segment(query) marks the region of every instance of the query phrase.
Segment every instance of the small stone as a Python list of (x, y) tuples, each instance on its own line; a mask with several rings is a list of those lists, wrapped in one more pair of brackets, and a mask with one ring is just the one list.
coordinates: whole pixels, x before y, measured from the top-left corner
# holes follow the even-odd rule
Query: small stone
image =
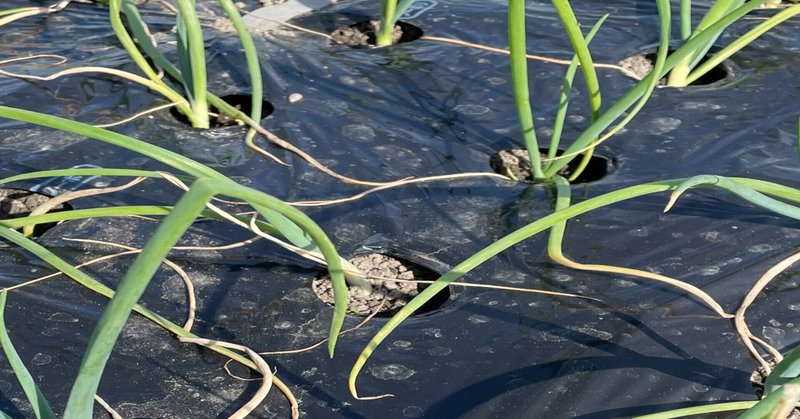
[(294, 103), (298, 102), (303, 99), (303, 95), (299, 93), (293, 93), (289, 95), (288, 98), (289, 103)]

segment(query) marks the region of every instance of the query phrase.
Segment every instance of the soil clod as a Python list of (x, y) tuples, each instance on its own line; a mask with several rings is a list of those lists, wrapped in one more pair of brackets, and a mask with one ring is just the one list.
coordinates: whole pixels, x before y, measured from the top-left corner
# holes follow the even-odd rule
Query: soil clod
[[(43, 194), (22, 189), (6, 188), (0, 188), (0, 219), (14, 219), (28, 216), (35, 209), (51, 199), (51, 197)], [(56, 223), (38, 224), (34, 230), (34, 236), (42, 235), (47, 229), (54, 227)], [(64, 203), (53, 208), (50, 212), (55, 212), (68, 210), (72, 208), (68, 204)]]

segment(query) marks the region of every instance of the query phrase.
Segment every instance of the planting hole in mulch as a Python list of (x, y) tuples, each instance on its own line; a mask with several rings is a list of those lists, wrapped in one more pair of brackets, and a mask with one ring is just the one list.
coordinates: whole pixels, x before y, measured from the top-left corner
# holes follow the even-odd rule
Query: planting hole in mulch
[[(768, 375), (763, 367), (759, 365), (753, 372), (750, 377), (751, 384), (758, 398), (763, 400), (765, 388), (765, 383)], [(787, 417), (787, 419), (800, 419), (800, 410), (796, 406)], [(773, 369), (776, 365), (775, 360), (769, 360), (768, 363)]]
[[(404, 282), (411, 280), (423, 280), (432, 281), (438, 279), (440, 275), (429, 269), (402, 259), (378, 253), (368, 253), (353, 257), (350, 262), (363, 272), (373, 287), (373, 291), (369, 296), (359, 288), (354, 286), (348, 286), (348, 314), (362, 316), (366, 316), (372, 313), (383, 303), (377, 317), (390, 317), (428, 285), (414, 282)], [(330, 305), (334, 304), (332, 286), (327, 270), (316, 277), (312, 283), (312, 289), (321, 300)], [(450, 288), (445, 288), (432, 299), (416, 311), (414, 315), (432, 312), (437, 309), (450, 298)], [(396, 278), (404, 281), (383, 280), (383, 278)]]
[[(492, 169), (497, 173), (525, 183), (533, 183), (533, 177), (531, 171), (531, 167), (530, 158), (527, 150), (523, 149), (510, 149), (501, 151), (492, 155), (489, 163)], [(599, 180), (612, 172), (614, 167), (613, 160), (600, 155), (594, 154), (584, 170), (572, 183), (587, 183)], [(580, 163), (582, 157), (578, 156), (557, 174), (568, 179)], [(541, 156), (546, 156), (547, 150), (540, 150)], [(556, 155), (561, 155), (563, 151), (559, 150)]]
[[(233, 94), (221, 97), (222, 100), (249, 116), (252, 109), (252, 105), (251, 96), (246, 94)], [(240, 124), (237, 120), (221, 113), (216, 107), (210, 105), (209, 112), (213, 115), (210, 115), (210, 128), (218, 128), (231, 126), (235, 126)], [(189, 119), (177, 109), (178, 108), (174, 106), (170, 108), (170, 113), (179, 121), (187, 125), (191, 125)], [(273, 105), (266, 100), (262, 100), (262, 119), (273, 113), (274, 109)]]
[[(377, 34), (380, 29), (380, 20), (369, 20), (338, 28), (330, 34), (337, 43), (354, 47), (375, 46)], [(400, 21), (398, 21), (393, 29), (393, 36), (392, 43), (394, 44), (414, 41), (422, 37), (424, 33), (421, 28), (411, 24)]]
[[(632, 56), (624, 59), (618, 63), (619, 66), (625, 68), (635, 74), (641, 79), (650, 74), (654, 67), (657, 54), (654, 52), (649, 52)], [(724, 62), (714, 67), (708, 72), (693, 82), (688, 85), (692, 86), (705, 86), (713, 84), (729, 78), (731, 72)], [(666, 77), (659, 80), (659, 85), (666, 85)], [(706, 56), (700, 61), (699, 65), (706, 61), (710, 56)], [(671, 54), (675, 51), (670, 48), (669, 53)]]
[[(0, 219), (11, 219), (24, 217), (29, 215), (32, 211), (52, 198), (46, 195), (21, 189), (7, 188), (0, 188)], [(57, 223), (38, 224), (34, 229), (34, 236), (39, 236), (49, 229), (55, 226)], [(47, 212), (57, 212), (70, 210), (73, 208), (67, 203), (62, 203)]]

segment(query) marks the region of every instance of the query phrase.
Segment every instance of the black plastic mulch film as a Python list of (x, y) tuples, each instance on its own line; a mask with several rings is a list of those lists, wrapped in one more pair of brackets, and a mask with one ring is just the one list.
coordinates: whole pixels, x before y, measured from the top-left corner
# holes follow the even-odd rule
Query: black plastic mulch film
[[(408, 320), (379, 347), (358, 379), (360, 395), (393, 393), (396, 397), (372, 401), (354, 401), (347, 391), (346, 376), (363, 346), (386, 320), (381, 318), (340, 339), (333, 361), (322, 348), (300, 354), (265, 357), (300, 398), (300, 410), (309, 418), (579, 417), (598, 418), (624, 417), (712, 401), (753, 400), (748, 377), (754, 366), (729, 324), (678, 290), (626, 277), (574, 271), (549, 263), (542, 234), (518, 244), (466, 276), (468, 281), (579, 293), (603, 299), (603, 303), (494, 290), (454, 287), (451, 299), (438, 311)], [(520, 146), (507, 56), (423, 39), (382, 49), (351, 49), (299, 31), (283, 28), (256, 38), (266, 77), (266, 97), (276, 108), (264, 125), (341, 173), (360, 179), (387, 181), (405, 177), (486, 171), (491, 153)], [(598, 150), (616, 161), (614, 171), (600, 181), (573, 187), (574, 202), (634, 184), (706, 173), (755, 177), (796, 186), (798, 174), (795, 128), (798, 113), (797, 22), (790, 21), (767, 34), (733, 58), (739, 71), (727, 82), (702, 88), (660, 89), (626, 130)], [(680, 278), (708, 291), (730, 312), (759, 275), (791, 250), (800, 237), (795, 222), (752, 207), (721, 191), (691, 191), (670, 213), (662, 213), (667, 195), (647, 196), (589, 213), (569, 221), (565, 251), (573, 260), (641, 268)], [(369, 195), (359, 201), (305, 211), (329, 233), (342, 254), (351, 255), (367, 246), (383, 249), (441, 272), (511, 231), (552, 211), (553, 191), (545, 187), (490, 180), (471, 180), (406, 187)], [(244, 249), (177, 253), (171, 257), (191, 274), (199, 296), (196, 333), (269, 352), (312, 345), (327, 334), (332, 309), (314, 297), (309, 284), (320, 269), (265, 242)], [(100, 395), (125, 417), (227, 417), (257, 390), (258, 382), (233, 380), (221, 368), (221, 357), (183, 344), (135, 315), (120, 338), (101, 385)], [(106, 300), (66, 279), (56, 278), (10, 294), (6, 321), (19, 352), (56, 410), (63, 408), (87, 340)], [(202, 132), (186, 128), (165, 112), (114, 129), (202, 161), (243, 183), (289, 201), (345, 197), (363, 190), (319, 173), (288, 152), (270, 148), (291, 166), (276, 165), (247, 150), (240, 126)], [(0, 59), (44, 52), (67, 55), (70, 65), (100, 65), (136, 70), (116, 44), (102, 6), (74, 4), (58, 14), (21, 20), (0, 30)], [(79, 75), (43, 83), (0, 78), (0, 103), (93, 123), (113, 122), (164, 101), (152, 92), (106, 76)], [(164, 169), (146, 158), (78, 136), (2, 120), (0, 124), (0, 176), (86, 164), (106, 167)], [(617, 1), (576, 9), (582, 23), (612, 13), (592, 45), (595, 62), (611, 63), (655, 47), (656, 6), (643, 2)], [(506, 41), (506, 3), (443, 1), (410, 21), (432, 35), (502, 47)], [(112, 252), (107, 247), (66, 242), (63, 237), (91, 238), (141, 246), (156, 225), (149, 221), (96, 219), (61, 223), (38, 240), (69, 261)], [(752, 330), (782, 350), (800, 339), (798, 280), (789, 270), (757, 300), (748, 317)], [(234, 38), (210, 31), (211, 90), (220, 95), (246, 92), (245, 66)], [(564, 58), (570, 47), (550, 3), (528, 3), (529, 51)], [(530, 62), (531, 84), (537, 129), (545, 139), (554, 114), (564, 66)], [(323, 32), (377, 16), (378, 2), (346, 1), (296, 19), (292, 23)], [(143, 296), (144, 304), (180, 324), (185, 316), (185, 291), (175, 273), (163, 269)], [(77, 201), (78, 209), (110, 204), (172, 204), (179, 193), (165, 182), (149, 181), (124, 193)], [(0, 283), (9, 286), (51, 271), (45, 264), (18, 248), (0, 247)], [(0, 407), (16, 418), (30, 415), (22, 393), (8, 364), (0, 368)], [(196, 223), (183, 243), (219, 244), (247, 238), (246, 232), (209, 222)], [(585, 92), (578, 82), (564, 136), (573, 139), (587, 123)], [(605, 104), (610, 104), (634, 83), (614, 70), (599, 70)], [(132, 259), (120, 259), (86, 269), (105, 282), (115, 285)], [(172, 18), (151, 2), (146, 16), (162, 41), (169, 38)], [(288, 417), (288, 404), (274, 388), (256, 416)], [(721, 37), (724, 43), (756, 24), (747, 19)], [(56, 68), (26, 66), (26, 71), (47, 74)], [(291, 93), (302, 93), (302, 101), (288, 102)], [(351, 316), (346, 328), (362, 320)], [(13, 185), (31, 188), (37, 181)], [(17, 0), (4, 7), (28, 5)]]

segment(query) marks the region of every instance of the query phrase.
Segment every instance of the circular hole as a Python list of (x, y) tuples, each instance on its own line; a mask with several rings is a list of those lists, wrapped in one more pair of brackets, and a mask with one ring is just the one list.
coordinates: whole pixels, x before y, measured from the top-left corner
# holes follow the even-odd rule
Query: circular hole
[[(531, 171), (531, 165), (528, 151), (524, 149), (510, 149), (501, 151), (492, 155), (489, 163), (491, 167), (496, 173), (514, 178), (519, 181), (526, 183), (533, 183), (533, 177)], [(571, 182), (573, 184), (594, 182), (601, 179), (613, 171), (613, 161), (607, 157), (594, 153), (590, 159), (587, 165), (578, 177)], [(579, 165), (582, 159), (582, 155), (576, 157), (558, 173), (561, 176), (569, 178)], [(547, 150), (539, 149), (543, 156), (547, 154)], [(564, 152), (560, 150), (555, 155), (560, 155)]]
[[(221, 97), (224, 101), (247, 115), (252, 111), (252, 102), (251, 95), (243, 94), (233, 94)], [(211, 128), (216, 128), (239, 125), (238, 121), (223, 114), (214, 106), (210, 106), (209, 110), (211, 114), (209, 122)], [(174, 106), (170, 108), (170, 113), (179, 121), (187, 125), (191, 125), (189, 119)], [(262, 119), (273, 113), (274, 109), (273, 105), (266, 100), (262, 100)]]
[[(376, 42), (376, 35), (380, 29), (380, 20), (365, 20), (351, 25), (338, 28), (330, 34), (337, 43), (354, 47), (367, 46), (374, 46)], [(395, 24), (393, 38), (393, 44), (409, 42), (416, 40), (422, 37), (424, 33), (422, 29), (414, 25), (399, 21)]]
[[(432, 281), (439, 278), (439, 274), (427, 268), (409, 261), (380, 253), (368, 253), (353, 257), (350, 262), (363, 272), (373, 287), (373, 291), (369, 296), (356, 286), (348, 286), (348, 314), (360, 316), (367, 316), (379, 309), (377, 317), (390, 317), (428, 286), (428, 284), (417, 284), (414, 280)], [(330, 305), (334, 304), (331, 280), (326, 270), (318, 275), (312, 282), (312, 290), (321, 300)], [(430, 300), (412, 314), (419, 315), (437, 310), (448, 300), (451, 294), (448, 286), (439, 292)]]
[[(624, 59), (617, 64), (637, 75), (640, 79), (645, 77), (653, 70), (657, 56), (656, 52), (647, 52)], [(722, 63), (716, 66), (693, 82), (688, 85), (693, 86), (707, 86), (719, 82), (728, 78), (732, 73), (726, 61)], [(709, 59), (711, 55), (706, 55), (698, 64), (698, 66)], [(659, 85), (666, 85), (666, 77), (659, 81)], [(669, 54), (671, 54), (676, 50), (669, 48)]]
[[(750, 377), (751, 385), (758, 399), (762, 399), (764, 397), (765, 389), (765, 384), (767, 377), (767, 373), (763, 366), (759, 365), (752, 373)], [(800, 418), (800, 410), (796, 406), (787, 417), (787, 419), (796, 419)], [(767, 361), (771, 368), (775, 367), (778, 363), (773, 359)]]
[[(755, 393), (760, 400), (763, 397), (765, 389), (765, 384), (767, 377), (766, 371), (763, 366), (759, 365), (751, 374), (750, 379), (751, 385)], [(773, 360), (768, 361), (771, 367), (774, 367), (777, 363)]]
[[(28, 216), (32, 211), (51, 199), (52, 197), (43, 194), (22, 189), (8, 188), (0, 188), (0, 219), (13, 219)], [(33, 236), (38, 237), (58, 223), (48, 223), (35, 226)], [(73, 208), (67, 203), (62, 203), (47, 212), (51, 213), (70, 210)]]

